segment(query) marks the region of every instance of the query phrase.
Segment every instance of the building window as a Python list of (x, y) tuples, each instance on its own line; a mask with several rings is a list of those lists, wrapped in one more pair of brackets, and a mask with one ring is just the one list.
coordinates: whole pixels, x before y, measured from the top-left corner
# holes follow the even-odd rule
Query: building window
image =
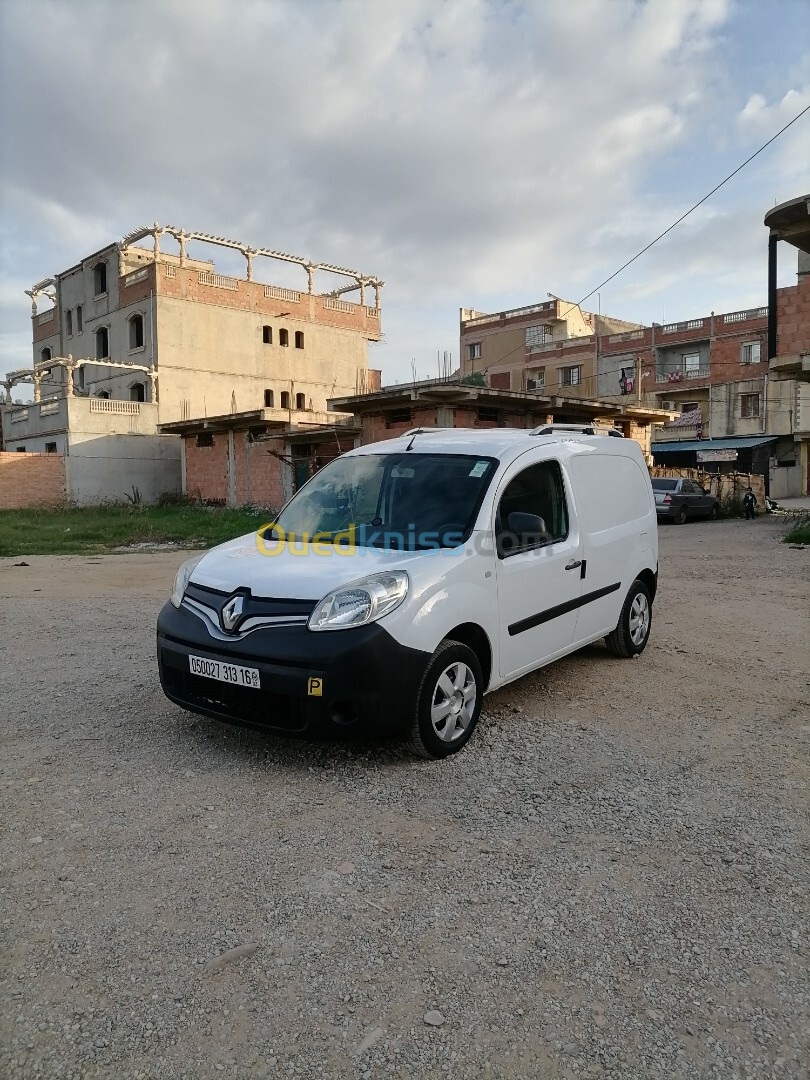
[(552, 341), (552, 326), (545, 324), (525, 328), (525, 343), (527, 347), (540, 345)]
[(80, 366), (75, 371), (74, 380), (76, 387), (80, 390), (85, 390), (85, 370), (84, 366)]
[(284, 329), (279, 329), (279, 342), (280, 346), (284, 347), (288, 347), (289, 343), (289, 335), (288, 330)]
[(141, 382), (136, 382), (130, 386), (130, 400), (137, 402), (145, 402), (145, 384)]
[(27, 452), (25, 446), (18, 446), (16, 449), (17, 452), (23, 453)]
[(210, 448), (214, 446), (214, 436), (212, 432), (199, 432), (196, 437), (196, 446), (199, 448)]
[(296, 393), (296, 409), (301, 411), (306, 410), (306, 398), (304, 393)]
[(82, 306), (77, 304), (76, 313), (76, 329), (77, 333), (81, 333), (83, 329), (83, 319)]
[(144, 347), (144, 322), (142, 314), (135, 314), (129, 320), (129, 347), (130, 351)]
[(539, 369), (529, 373), (527, 379), (527, 390), (535, 390), (544, 388), (545, 384), (545, 369)]
[(72, 312), (69, 308), (65, 315), (66, 328), (66, 332), (68, 336), (72, 336), (73, 332), (73, 323)]
[(52, 353), (50, 347), (44, 347), (40, 353), (40, 363), (45, 363), (49, 362), (52, 358)]
[(107, 327), (100, 327), (95, 331), (96, 354), (96, 359), (109, 358), (109, 336)]
[(303, 331), (296, 331), (294, 339), (296, 349), (304, 349), (304, 335)]
[(106, 400), (110, 398), (110, 393), (107, 389), (103, 389), (96, 392), (95, 396), (99, 399)]
[(107, 266), (105, 262), (98, 262), (93, 269), (94, 291), (94, 296), (98, 297), (107, 293)]
[(683, 370), (686, 377), (694, 377), (699, 374), (700, 364), (700, 353), (691, 353), (689, 354), (683, 354), (682, 359)]
[(580, 385), (582, 378), (582, 365), (573, 366), (559, 369), (559, 384), (563, 386), (575, 386)]
[(269, 408), (274, 408), (274, 391), (271, 389), (265, 389), (264, 394), (264, 407)]
[(469, 360), (481, 359), (481, 343), (478, 342), (468, 344), (468, 356)]
[(48, 454), (57, 453), (57, 444), (54, 442), (47, 442), (45, 445), (45, 452)]
[(290, 406), (290, 393), (284, 390), (281, 394), (280, 400), (281, 408), (289, 410)]
[(477, 418), (478, 422), (495, 423), (499, 422), (499, 412), (497, 408), (485, 407), (479, 407), (477, 410)]
[(680, 404), (680, 410), (681, 414), (684, 414), (696, 411), (699, 409), (699, 402), (685, 402)]
[(262, 331), (262, 338), (264, 344), (273, 344), (273, 339), (272, 326), (268, 325), (264, 325)]
[(409, 408), (391, 410), (388, 414), (386, 425), (388, 427), (401, 424), (410, 424), (412, 420), (412, 414)]
[(740, 412), (741, 418), (758, 418), (760, 414), (760, 400), (758, 392), (750, 394), (740, 394)]
[(755, 364), (760, 362), (761, 358), (761, 346), (760, 342), (754, 342), (750, 343), (745, 343), (741, 345), (740, 360), (740, 364)]

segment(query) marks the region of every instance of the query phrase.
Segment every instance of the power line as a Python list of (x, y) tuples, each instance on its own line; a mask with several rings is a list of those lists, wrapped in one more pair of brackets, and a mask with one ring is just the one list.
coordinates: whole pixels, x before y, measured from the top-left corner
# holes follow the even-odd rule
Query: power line
[[(809, 104), (795, 116), (702, 198), (692, 206), (673, 223), (608, 277), (594, 288), (577, 302), (572, 304), (560, 317), (561, 319), (587, 300), (649, 250), (658, 242), (681, 223), (753, 160), (805, 114), (810, 110)], [(525, 344), (511, 351), (492, 363), (501, 363), (515, 353), (525, 348)], [(484, 374), (492, 364), (483, 369)]]

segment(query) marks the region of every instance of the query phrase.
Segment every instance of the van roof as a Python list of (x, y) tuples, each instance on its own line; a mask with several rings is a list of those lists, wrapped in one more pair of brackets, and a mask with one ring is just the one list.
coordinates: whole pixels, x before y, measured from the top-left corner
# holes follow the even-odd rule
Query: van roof
[[(616, 429), (594, 427), (590, 425), (544, 425), (533, 429), (499, 428), (413, 428), (397, 437), (365, 445), (356, 449), (350, 453), (401, 453), (412, 443), (412, 450), (422, 452), (456, 454), (480, 454), (500, 458), (513, 457), (534, 446), (575, 442), (593, 444), (595, 440), (605, 444), (605, 451), (625, 455), (633, 452), (627, 448), (636, 444), (631, 440), (625, 440)], [(609, 432), (617, 437), (606, 438)]]

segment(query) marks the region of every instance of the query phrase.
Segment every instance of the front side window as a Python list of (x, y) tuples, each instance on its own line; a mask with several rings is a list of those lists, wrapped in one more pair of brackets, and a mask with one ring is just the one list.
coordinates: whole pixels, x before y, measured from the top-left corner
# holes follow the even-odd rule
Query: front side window
[(568, 518), (562, 474), (558, 462), (546, 461), (528, 467), (511, 480), (501, 496), (496, 521), (496, 530), (499, 556), (503, 558), (565, 539), (568, 534)]
[(463, 455), (411, 453), (373, 454), (337, 458), (318, 472), (281, 512), (275, 524), (287, 536), (323, 543), (346, 544), (408, 551), (458, 547), (469, 536), (485, 493), (497, 468), (496, 459)]

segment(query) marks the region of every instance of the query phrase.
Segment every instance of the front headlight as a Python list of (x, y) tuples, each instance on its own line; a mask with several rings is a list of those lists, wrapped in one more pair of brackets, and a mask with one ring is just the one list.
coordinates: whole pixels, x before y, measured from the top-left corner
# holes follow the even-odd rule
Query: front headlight
[(308, 625), (309, 629), (315, 631), (336, 630), (355, 627), (376, 621), (396, 608), (405, 599), (409, 584), (407, 573), (400, 571), (393, 571), (375, 574), (348, 584), (326, 595), (311, 614)]
[(171, 602), (176, 608), (180, 607), (187, 584), (193, 571), (204, 556), (205, 552), (184, 562), (177, 571), (171, 596)]

